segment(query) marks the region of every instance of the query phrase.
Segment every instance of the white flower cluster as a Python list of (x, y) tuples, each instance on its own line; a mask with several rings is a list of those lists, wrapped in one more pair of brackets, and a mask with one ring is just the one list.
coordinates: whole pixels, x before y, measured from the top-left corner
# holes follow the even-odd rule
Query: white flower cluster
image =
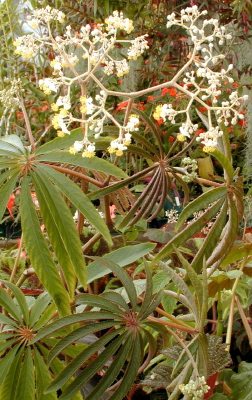
[(63, 12), (53, 8), (48, 5), (44, 8), (36, 9), (33, 10), (33, 15), (29, 16), (28, 15), (28, 20), (30, 20), (30, 25), (33, 29), (37, 29), (39, 25), (40, 22), (43, 22), (47, 23), (53, 20), (58, 22), (63, 23), (65, 18), (65, 14)]
[(164, 105), (159, 105), (157, 106), (153, 115), (154, 119), (159, 120), (161, 117), (165, 122), (166, 120), (166, 118), (173, 123), (175, 123), (175, 117), (179, 112), (175, 110), (172, 108), (172, 104), (162, 104)]
[(147, 40), (145, 38), (149, 35), (143, 35), (139, 37), (138, 37), (132, 41), (132, 43), (130, 47), (127, 52), (128, 58), (129, 59), (131, 59), (136, 60), (143, 52), (149, 48)]
[(202, 400), (205, 394), (209, 391), (210, 387), (206, 384), (205, 378), (204, 376), (197, 378), (196, 382), (192, 380), (190, 380), (188, 384), (182, 384), (178, 387), (184, 395), (188, 395), (190, 396), (192, 400)]
[(179, 141), (184, 141), (186, 136), (187, 137), (190, 138), (190, 137), (193, 133), (197, 131), (198, 127), (198, 124), (192, 124), (191, 120), (189, 118), (184, 124), (183, 122), (180, 128), (179, 127), (180, 135), (179, 134), (177, 138)]
[(203, 151), (208, 152), (212, 152), (216, 149), (218, 142), (218, 138), (219, 138), (223, 135), (223, 131), (217, 126), (218, 127), (213, 127), (209, 128), (209, 130), (205, 132), (201, 132), (197, 138), (196, 139), (197, 141), (201, 141), (204, 145)]
[(110, 34), (114, 34), (118, 28), (119, 29), (126, 31), (128, 34), (131, 33), (134, 28), (132, 20), (123, 17), (123, 13), (121, 12), (115, 11), (114, 10), (113, 15), (109, 16), (105, 21), (106, 25), (107, 25), (106, 29), (109, 33)]
[(39, 82), (39, 86), (44, 93), (48, 95), (52, 93), (50, 92), (57, 92), (62, 83), (59, 80), (51, 78), (47, 78), (43, 79), (40, 79)]
[(16, 48), (15, 51), (16, 54), (19, 55), (25, 59), (28, 59), (34, 57), (38, 51), (39, 47), (40, 47), (37, 41), (35, 34), (32, 34), (28, 35), (24, 35), (17, 38), (13, 43)]

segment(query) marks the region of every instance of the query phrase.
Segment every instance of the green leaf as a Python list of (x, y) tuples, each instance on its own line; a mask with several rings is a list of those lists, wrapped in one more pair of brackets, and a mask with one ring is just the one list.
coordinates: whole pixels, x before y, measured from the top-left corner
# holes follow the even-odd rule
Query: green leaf
[(57, 394), (55, 393), (51, 393), (43, 395), (44, 391), (48, 387), (52, 380), (51, 375), (48, 368), (38, 350), (34, 346), (34, 362), (36, 374), (36, 382), (37, 396), (37, 400), (57, 400)]
[(224, 196), (227, 192), (227, 188), (225, 187), (218, 187), (220, 188), (215, 188), (210, 190), (196, 198), (195, 200), (190, 203), (184, 208), (179, 217), (178, 221), (176, 225), (175, 230), (177, 232), (185, 221), (195, 213), (203, 209), (208, 206), (212, 203), (218, 200)]
[(6, 206), (10, 196), (14, 189), (16, 185), (17, 180), (20, 173), (20, 171), (16, 172), (14, 172), (7, 182), (1, 187), (0, 192), (0, 221), (1, 221), (3, 216), (6, 209)]
[[(18, 321), (15, 321), (8, 317), (2, 313), (0, 313), (0, 323), (9, 325), (17, 327), (19, 326), (17, 322)], [(0, 338), (1, 340), (1, 336), (0, 334)]]
[(48, 358), (48, 363), (50, 364), (59, 353), (63, 352), (66, 347), (80, 339), (92, 333), (103, 330), (108, 329), (114, 326), (114, 321), (103, 321), (105, 322), (92, 323), (94, 324), (78, 328), (71, 332), (62, 339), (58, 341), (56, 345), (53, 347), (49, 353)]
[[(107, 347), (98, 355), (94, 361), (89, 364), (88, 368), (84, 369), (76, 378), (67, 388), (62, 394), (62, 400), (71, 399), (72, 395), (73, 395), (80, 389), (82, 385), (89, 381), (91, 377), (101, 369), (105, 364), (117, 351), (120, 346), (124, 340), (127, 333), (125, 332), (113, 340), (113, 342), (109, 343)], [(108, 387), (112, 377), (108, 377)], [(92, 396), (91, 398), (95, 399)]]
[(230, 386), (232, 390), (232, 393), (230, 397), (230, 400), (251, 400), (252, 386), (252, 365), (251, 363), (247, 363), (243, 361), (239, 366), (238, 369), (238, 373), (234, 374), (231, 378), (230, 382)]
[(221, 268), (223, 269), (228, 265), (236, 262), (249, 255), (252, 255), (252, 243), (244, 243), (240, 245), (233, 246), (221, 264)]
[[(98, 369), (94, 368), (94, 372), (91, 368), (92, 363), (83, 371), (88, 373), (90, 378), (92, 377), (94, 373), (104, 366), (104, 362), (113, 355), (114, 351), (114, 346), (117, 348), (116, 344), (120, 345), (124, 339), (124, 335), (120, 335), (117, 339), (113, 339), (120, 333), (125, 329), (121, 328), (107, 333), (100, 338), (95, 342), (85, 349), (74, 359), (69, 363), (66, 367), (56, 378), (50, 385), (46, 391), (46, 393), (59, 389), (81, 366), (85, 362), (95, 353), (108, 343), (111, 342), (105, 350), (101, 354), (105, 353), (102, 358), (102, 364), (99, 363)], [(84, 382), (84, 378), (82, 372), (67, 388), (63, 395), (66, 399), (70, 397), (77, 392)], [(111, 348), (113, 351), (110, 353)], [(98, 361), (100, 362), (101, 356)], [(97, 360), (99, 356), (95, 359)], [(107, 355), (109, 356), (107, 359)]]
[(86, 287), (86, 267), (79, 236), (70, 211), (59, 192), (44, 174), (38, 173), (34, 171), (32, 175), (36, 192), (40, 207), (41, 215), (48, 232), (48, 235), (60, 264), (68, 286), (71, 298), (73, 298), (76, 285), (76, 280), (75, 273), (78, 278), (82, 286)]
[(110, 235), (109, 230), (103, 219), (89, 199), (78, 186), (69, 179), (62, 174), (55, 170), (51, 168), (44, 165), (37, 165), (37, 169), (45, 174), (64, 194), (71, 202), (85, 217), (90, 223), (93, 226), (102, 234), (107, 242), (111, 245), (113, 244)]
[(17, 345), (11, 349), (4, 357), (0, 359), (0, 385), (2, 384), (11, 366), (13, 361), (15, 358), (19, 348), (19, 345)]
[(52, 151), (64, 149), (69, 148), (76, 141), (81, 140), (83, 139), (83, 135), (82, 128), (78, 128), (74, 130), (72, 130), (70, 135), (66, 135), (62, 138), (58, 137), (52, 140), (47, 142), (39, 147), (35, 150), (34, 154), (39, 155), (52, 152)]
[(35, 384), (34, 367), (31, 352), (31, 347), (26, 347), (26, 352), (25, 357), (23, 362), (17, 389), (17, 393), (16, 400), (34, 400), (35, 396)]
[[(105, 255), (106, 259), (108, 259), (114, 262), (120, 266), (120, 267), (124, 267), (136, 261), (142, 257), (146, 255), (154, 249), (156, 245), (151, 243), (142, 243), (142, 244), (131, 246), (124, 246), (123, 248), (115, 250), (110, 253)], [(110, 269), (106, 267), (100, 263), (95, 261), (87, 266), (87, 283), (90, 283), (95, 280), (109, 273), (110, 273)]]
[(114, 312), (120, 314), (124, 314), (124, 312), (116, 303), (111, 301), (104, 298), (99, 295), (97, 295), (85, 293), (85, 294), (78, 295), (76, 299), (76, 305), (84, 304), (93, 307), (97, 307), (103, 310)]
[(70, 325), (78, 323), (82, 323), (88, 320), (94, 321), (98, 319), (113, 320), (120, 320), (117, 315), (114, 314), (109, 312), (101, 312), (93, 311), (91, 312), (85, 312), (64, 317), (54, 322), (42, 329), (37, 333), (35, 337), (30, 343), (33, 344), (62, 328), (64, 328)]
[(24, 146), (19, 136), (15, 135), (9, 135), (4, 137), (3, 136), (0, 140), (10, 144), (16, 151), (18, 153), (20, 153), (24, 155), (26, 154), (26, 151)]
[(22, 181), (20, 201), (21, 205), (21, 214), (22, 230), (26, 247), (28, 253), (33, 267), (40, 280), (46, 288), (55, 302), (61, 316), (66, 315), (71, 313), (70, 306), (70, 298), (60, 278), (56, 267), (53, 261), (48, 248), (44, 240), (43, 234), (42, 234), (34, 205), (30, 194), (30, 190), (28, 182), (28, 178), (25, 174)]
[(203, 307), (203, 290), (202, 283), (198, 275), (189, 263), (178, 250), (174, 247), (174, 251), (178, 257), (182, 264), (182, 265), (187, 272), (187, 276), (188, 276), (193, 286), (195, 294), (198, 300), (198, 305), (200, 309)]
[(146, 260), (144, 259), (143, 259), (146, 275), (146, 286), (144, 300), (142, 303), (138, 316), (140, 318), (145, 318), (143, 317), (150, 305), (152, 298), (153, 294), (152, 275), (148, 264)]
[(15, 157), (16, 158), (20, 158), (22, 155), (23, 157), (23, 152), (18, 148), (10, 143), (9, 144), (6, 140), (0, 139), (0, 155), (9, 156)]
[[(156, 148), (152, 145), (148, 139), (147, 139), (142, 135), (135, 132), (132, 132), (132, 137), (136, 140), (142, 144), (143, 144), (145, 151), (149, 154), (147, 158), (149, 158), (153, 159), (153, 155), (152, 157), (150, 153), (151, 152), (158, 157), (159, 157), (159, 153)], [(133, 147), (135, 147), (134, 145)]]
[(12, 292), (18, 304), (23, 315), (23, 318), (27, 326), (29, 323), (29, 311), (25, 296), (21, 290), (15, 285), (7, 281), (3, 280), (1, 280)]
[(215, 157), (219, 162), (222, 166), (226, 174), (229, 179), (230, 183), (233, 181), (234, 173), (233, 167), (231, 163), (227, 157), (221, 152), (219, 150), (215, 149), (215, 151), (210, 154)]
[(88, 196), (90, 200), (94, 200), (106, 195), (112, 192), (114, 192), (123, 187), (127, 186), (131, 183), (136, 181), (145, 176), (150, 172), (155, 169), (156, 169), (156, 164), (152, 166), (147, 168), (142, 171), (139, 172), (128, 178), (116, 183), (114, 183), (104, 188), (91, 193)]
[(55, 152), (45, 153), (47, 154), (38, 156), (36, 160), (39, 161), (54, 163), (64, 163), (74, 165), (92, 170), (103, 172), (110, 175), (120, 178), (126, 178), (129, 176), (123, 172), (120, 168), (103, 159), (97, 157), (87, 158), (84, 157), (80, 154), (76, 154), (74, 155), (64, 151)]
[(109, 291), (109, 290), (100, 294), (100, 296), (109, 300), (112, 301), (117, 304), (124, 310), (128, 312), (129, 312), (129, 307), (127, 303), (124, 298), (120, 294), (115, 291)]
[(195, 256), (191, 265), (191, 266), (197, 273), (201, 270), (203, 263), (203, 258), (205, 257), (206, 259), (211, 255), (213, 250), (215, 249), (226, 222), (227, 216), (227, 202), (226, 200), (221, 210), (219, 215), (213, 225), (210, 231), (207, 235), (207, 236), (204, 240), (202, 245), (199, 250)]
[(14, 360), (11, 365), (7, 374), (0, 388), (0, 396), (1, 400), (14, 400), (16, 399), (17, 389), (17, 385), (21, 371), (21, 366), (22, 358), (24, 350), (24, 345), (18, 352), (15, 356)]
[(137, 303), (137, 295), (135, 287), (131, 279), (127, 273), (117, 264), (112, 261), (108, 258), (104, 257), (94, 257), (93, 255), (92, 259), (93, 259), (112, 271), (112, 272), (116, 274), (122, 283), (127, 293), (130, 300), (130, 302), (133, 308), (136, 309)]
[(222, 205), (225, 199), (221, 198), (220, 200), (215, 203), (200, 217), (194, 222), (189, 223), (185, 229), (180, 232), (169, 242), (167, 244), (155, 257), (152, 262), (152, 265), (158, 261), (169, 255), (173, 250), (173, 246), (178, 248), (196, 233), (202, 229), (206, 224), (209, 221), (214, 217), (215, 217)]
[(48, 292), (44, 292), (37, 298), (34, 304), (31, 308), (30, 313), (30, 319), (29, 326), (32, 327), (38, 321), (40, 317), (47, 308), (49, 304), (51, 301), (51, 297)]
[(33, 326), (33, 330), (36, 331), (37, 331), (44, 327), (54, 316), (57, 310), (56, 306), (54, 302), (52, 302), (52, 303), (48, 305), (43, 313), (35, 323)]
[[(129, 356), (130, 358), (129, 363), (125, 372), (122, 382), (110, 398), (110, 400), (121, 400), (127, 393), (128, 392), (137, 376), (138, 369), (140, 368), (142, 356), (142, 348), (141, 337), (139, 332), (136, 332), (135, 337), (133, 343), (132, 350)], [(91, 400), (95, 400), (94, 398)]]
[(128, 335), (128, 337), (124, 344), (121, 347), (112, 363), (102, 378), (92, 391), (86, 398), (86, 400), (95, 400), (101, 397), (102, 395), (108, 387), (112, 384), (119, 374), (121, 369), (123, 366), (127, 358), (133, 344), (134, 338), (135, 337), (131, 334), (132, 335)]
[(12, 299), (2, 287), (0, 285), (0, 305), (6, 309), (10, 315), (16, 319), (21, 323), (23, 322), (22, 319), (22, 315), (20, 311), (20, 310)]

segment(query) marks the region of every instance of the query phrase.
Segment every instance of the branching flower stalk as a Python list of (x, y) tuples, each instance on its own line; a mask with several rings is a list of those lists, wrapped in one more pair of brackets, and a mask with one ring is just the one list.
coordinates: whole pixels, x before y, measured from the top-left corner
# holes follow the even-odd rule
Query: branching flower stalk
[[(197, 131), (198, 125), (193, 123), (191, 117), (191, 109), (197, 107), (197, 103), (207, 109), (207, 131), (199, 134), (196, 140), (204, 144), (203, 151), (212, 153), (218, 146), (218, 140), (224, 134), (218, 124), (234, 125), (245, 116), (238, 110), (247, 96), (239, 96), (236, 90), (232, 90), (227, 101), (222, 98), (222, 92), (221, 88), (225, 82), (233, 83), (233, 78), (228, 75), (232, 68), (232, 64), (226, 69), (218, 67), (226, 55), (216, 53), (213, 42), (217, 40), (220, 47), (232, 38), (224, 26), (219, 26), (218, 19), (205, 19), (206, 11), (199, 12), (197, 6), (189, 7), (181, 11), (180, 17), (176, 17), (175, 12), (168, 16), (167, 29), (176, 24), (186, 30), (190, 38), (192, 49), (189, 59), (171, 80), (140, 91), (129, 93), (109, 90), (96, 74), (98, 70), (109, 76), (115, 74), (120, 77), (128, 73), (130, 68), (128, 61), (137, 59), (148, 47), (148, 42), (145, 35), (133, 39), (123, 40), (117, 38), (118, 34), (122, 30), (129, 34), (134, 30), (132, 21), (116, 11), (102, 23), (93, 28), (89, 25), (83, 26), (79, 32), (73, 32), (72, 28), (68, 26), (64, 35), (53, 37), (51, 33), (50, 24), (56, 20), (58, 24), (64, 21), (64, 14), (48, 6), (46, 8), (34, 10), (30, 20), (30, 25), (36, 30), (36, 34), (25, 35), (15, 39), (16, 52), (24, 58), (31, 58), (44, 48), (52, 48), (56, 57), (50, 62), (53, 69), (52, 78), (41, 79), (39, 83), (41, 89), (47, 94), (53, 92), (59, 94), (57, 101), (51, 107), (57, 114), (52, 118), (52, 123), (60, 137), (70, 133), (72, 123), (80, 123), (83, 128), (83, 139), (74, 143), (70, 149), (70, 153), (82, 152), (83, 157), (93, 157), (95, 153), (95, 143), (103, 132), (104, 124), (112, 124), (118, 127), (118, 138), (111, 141), (108, 152), (120, 157), (131, 142), (131, 132), (137, 131), (140, 120), (138, 116), (130, 113), (134, 99), (163, 88), (173, 87), (188, 97), (188, 103), (184, 110), (175, 110), (172, 104), (158, 104), (152, 117), (157, 120), (169, 121), (175, 124), (177, 116), (184, 119), (177, 135), (179, 141), (184, 142)], [(107, 101), (109, 96), (125, 97), (129, 100), (123, 125), (116, 119), (106, 107)], [(71, 100), (71, 89), (76, 83), (80, 84), (82, 94), (79, 100), (81, 104), (79, 108), (82, 117), (73, 114)], [(79, 75), (74, 67), (79, 62), (78, 58), (74, 53), (68, 54), (69, 45), (77, 47), (83, 51), (82, 57), (87, 60), (86, 70)], [(114, 58), (113, 48), (117, 44), (130, 46), (127, 50), (127, 57), (120, 60)], [(93, 81), (100, 90), (93, 99), (86, 90), (86, 84)], [(74, 75), (73, 79), (64, 75), (65, 68), (69, 68)], [(48, 37), (44, 32), (47, 26)]]

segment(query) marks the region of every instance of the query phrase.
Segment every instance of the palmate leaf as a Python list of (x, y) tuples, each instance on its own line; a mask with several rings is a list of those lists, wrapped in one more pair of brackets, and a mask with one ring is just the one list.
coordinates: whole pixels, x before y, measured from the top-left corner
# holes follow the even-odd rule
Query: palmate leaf
[[(89, 358), (106, 345), (113, 340), (126, 329), (120, 328), (113, 331), (109, 332), (104, 335), (97, 341), (93, 343), (87, 348), (82, 351), (78, 356), (69, 363), (66, 367), (54, 380), (49, 386), (46, 393), (59, 389), (64, 383), (68, 381), (68, 380)], [(70, 387), (71, 395), (75, 394), (79, 389), (82, 385), (82, 378), (75, 378), (74, 385), (74, 389), (70, 383)], [(102, 362), (99, 366), (97, 370), (95, 368), (94, 373), (90, 374), (90, 379), (93, 375), (93, 374), (103, 367), (107, 359), (106, 352)], [(122, 334), (118, 338), (118, 343), (121, 338), (121, 344), (124, 338)], [(77, 390), (77, 384), (81, 380), (80, 384)], [(114, 349), (111, 354), (108, 358), (112, 356), (114, 352)]]
[[(110, 398), (110, 400), (118, 400), (123, 398), (129, 390), (131, 387), (137, 375), (138, 370), (140, 367), (143, 354), (142, 349), (142, 340), (141, 336), (139, 332), (136, 332), (133, 343), (133, 345), (131, 348), (131, 352), (129, 355), (130, 359), (125, 373), (122, 381), (119, 387)], [(94, 398), (91, 400), (95, 400)]]
[(77, 128), (77, 129), (72, 130), (70, 135), (66, 135), (62, 138), (58, 137), (52, 140), (47, 142), (44, 144), (40, 146), (35, 150), (34, 154), (39, 155), (45, 154), (46, 153), (50, 153), (50, 152), (68, 148), (72, 145), (75, 141), (83, 139), (83, 133), (81, 128)]
[(15, 135), (9, 135), (1, 138), (1, 141), (0, 148), (3, 142), (8, 143), (12, 146), (17, 153), (17, 154), (21, 154), (25, 155), (26, 153), (25, 147), (24, 146), (19, 136)]
[[(100, 397), (111, 384), (112, 384), (119, 374), (121, 369), (123, 366), (132, 348), (133, 342), (135, 338), (133, 335), (128, 335), (123, 345), (118, 352), (115, 358), (103, 377), (92, 391), (86, 398), (86, 400), (94, 400)], [(126, 393), (127, 391), (130, 389), (126, 389)]]
[(78, 305), (83, 304), (88, 305), (92, 307), (95, 307), (109, 311), (121, 314), (123, 315), (125, 311), (121, 309), (118, 305), (118, 304), (108, 300), (104, 298), (99, 295), (91, 295), (87, 293), (86, 294), (82, 294), (77, 296), (76, 300), (76, 304)]
[(62, 192), (71, 202), (85, 217), (90, 223), (93, 226), (101, 233), (107, 242), (111, 245), (113, 244), (110, 235), (109, 230), (107, 226), (94, 206), (88, 198), (77, 185), (67, 178), (64, 175), (53, 169), (41, 164), (37, 165), (37, 169), (42, 173), (46, 175)]
[(71, 298), (74, 296), (74, 292), (76, 285), (76, 280), (75, 273), (78, 278), (82, 286), (86, 287), (86, 267), (84, 258), (81, 247), (81, 243), (71, 214), (60, 193), (48, 179), (45, 175), (34, 170), (32, 173), (32, 177), (40, 208), (42, 218), (48, 232), (49, 237), (64, 274), (69, 290)]
[(70, 305), (70, 298), (60, 278), (56, 267), (51, 256), (42, 234), (34, 205), (30, 193), (27, 174), (23, 176), (20, 196), (21, 202), (20, 208), (21, 214), (22, 231), (23, 231), (25, 245), (33, 267), (40, 280), (49, 292), (57, 307), (61, 316), (71, 314)]
[[(93, 375), (98, 372), (102, 368), (103, 368), (107, 361), (117, 352), (121, 345), (127, 338), (127, 333), (123, 332), (122, 334), (113, 339), (113, 341), (109, 343), (106, 347), (97, 357), (94, 361), (89, 364), (88, 368), (84, 369), (77, 377), (67, 388), (61, 395), (62, 400), (72, 399), (71, 398), (81, 387), (84, 384), (91, 379)], [(110, 376), (108, 379), (108, 387), (110, 383)], [(118, 329), (117, 332), (122, 331), (122, 329)]]

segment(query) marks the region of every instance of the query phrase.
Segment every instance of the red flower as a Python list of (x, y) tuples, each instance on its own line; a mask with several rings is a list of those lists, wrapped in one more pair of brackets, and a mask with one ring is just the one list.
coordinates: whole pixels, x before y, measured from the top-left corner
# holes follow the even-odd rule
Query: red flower
[(201, 132), (202, 133), (206, 132), (202, 129), (199, 129), (197, 132), (198, 136)]
[(154, 97), (152, 96), (148, 96), (147, 101), (148, 102), (155, 100), (154, 99)]
[(11, 219), (12, 218), (14, 218), (12, 212), (13, 207), (14, 205), (15, 199), (15, 195), (13, 194), (11, 194), (8, 201), (7, 206), (8, 211), (9, 211)]
[(169, 88), (163, 88), (162, 90), (162, 94), (160, 95), (164, 96), (168, 93), (169, 95), (175, 97), (177, 93), (175, 88), (167, 89)]
[(124, 101), (124, 102), (119, 103), (116, 109), (118, 111), (122, 110), (124, 107), (125, 109), (128, 104), (128, 101)]
[(174, 142), (175, 138), (173, 136), (170, 136), (169, 135), (168, 140), (170, 143)]
[(158, 118), (160, 119), (156, 122), (160, 125), (163, 123), (163, 119), (162, 118)]
[(207, 108), (205, 107), (199, 107), (199, 111), (202, 112), (203, 112), (207, 111)]

